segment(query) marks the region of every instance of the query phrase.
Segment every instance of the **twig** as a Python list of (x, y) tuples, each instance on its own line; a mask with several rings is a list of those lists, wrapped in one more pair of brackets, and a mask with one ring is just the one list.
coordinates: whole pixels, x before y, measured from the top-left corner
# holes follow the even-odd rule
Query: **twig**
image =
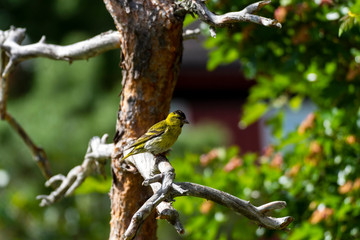
[(185, 12), (195, 13), (200, 20), (210, 25), (211, 36), (214, 37), (216, 36), (215, 27), (223, 27), (227, 25), (232, 23), (243, 22), (251, 22), (259, 24), (265, 26), (273, 26), (281, 28), (281, 24), (275, 19), (271, 19), (256, 15), (252, 14), (260, 9), (264, 6), (271, 3), (271, 0), (260, 1), (252, 4), (246, 7), (242, 10), (237, 12), (229, 12), (221, 15), (217, 15), (211, 12), (207, 7), (204, 0), (179, 0), (177, 3), (178, 7), (185, 10)]
[[(9, 59), (7, 55), (5, 53), (0, 46), (0, 119), (4, 121), (6, 113), (7, 99), (8, 83), (7, 78), (2, 77), (2, 73), (8, 63)], [(1, 40), (0, 42), (1, 44)]]
[(110, 158), (115, 144), (106, 144), (106, 141), (109, 135), (104, 134), (102, 138), (98, 137), (93, 137), (89, 142), (88, 148), (86, 153), (82, 164), (77, 166), (70, 170), (66, 177), (61, 174), (56, 175), (50, 178), (45, 184), (48, 187), (56, 182), (62, 183), (53, 191), (48, 195), (41, 195), (37, 196), (37, 199), (41, 200), (40, 206), (47, 206), (52, 204), (64, 197), (71, 195), (84, 181), (90, 174), (96, 171), (102, 173), (104, 166), (106, 160)]
[(49, 179), (52, 175), (50, 168), (49, 162), (46, 155), (45, 151), (40, 147), (36, 145), (25, 131), (17, 121), (7, 112), (5, 112), (5, 116), (4, 118), (10, 125), (19, 135), (25, 143), (29, 148), (32, 153), (33, 159), (35, 160), (39, 167), (42, 173), (46, 179)]

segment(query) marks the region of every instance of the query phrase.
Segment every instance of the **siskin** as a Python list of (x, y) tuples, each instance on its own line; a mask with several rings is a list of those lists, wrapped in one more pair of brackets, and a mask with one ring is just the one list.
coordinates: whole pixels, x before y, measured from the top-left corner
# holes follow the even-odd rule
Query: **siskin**
[(127, 149), (133, 148), (130, 153), (121, 159), (121, 162), (130, 156), (141, 153), (149, 152), (155, 155), (167, 152), (177, 139), (181, 132), (183, 125), (189, 123), (186, 119), (185, 115), (181, 110), (177, 110), (170, 113), (165, 120), (163, 120), (150, 127), (146, 133), (139, 138), (131, 145)]

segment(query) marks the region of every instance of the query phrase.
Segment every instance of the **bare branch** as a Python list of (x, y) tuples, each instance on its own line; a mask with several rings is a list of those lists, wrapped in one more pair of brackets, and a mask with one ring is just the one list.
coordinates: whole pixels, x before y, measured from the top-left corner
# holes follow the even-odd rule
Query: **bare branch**
[(17, 121), (7, 112), (4, 113), (5, 117), (4, 118), (10, 125), (18, 134), (29, 148), (32, 154), (33, 158), (37, 163), (42, 173), (46, 179), (49, 179), (52, 175), (50, 168), (49, 162), (46, 155), (45, 151), (40, 147), (36, 145), (25, 131)]
[(102, 138), (97, 137), (93, 137), (89, 142), (88, 148), (82, 164), (77, 166), (70, 170), (66, 177), (60, 174), (53, 176), (44, 184), (48, 187), (56, 182), (60, 182), (60, 185), (52, 192), (48, 195), (43, 195), (37, 196), (37, 199), (41, 200), (40, 206), (47, 206), (52, 204), (64, 197), (71, 195), (83, 182), (90, 174), (94, 172), (98, 172), (102, 173), (104, 165), (106, 160), (110, 158), (115, 144), (106, 144), (106, 141), (109, 135), (104, 134)]
[(0, 30), (0, 120), (4, 120), (6, 115), (7, 101), (8, 83), (8, 79), (7, 77), (3, 77), (3, 73), (9, 62), (9, 58), (5, 52), (2, 48), (3, 43), (8, 37), (9, 31), (4, 32)]
[[(4, 31), (0, 31), (0, 49), (5, 50), (9, 58), (9, 61), (2, 73), (2, 74), (5, 79), (17, 63), (27, 59), (39, 57), (44, 57), (56, 60), (62, 60), (71, 62), (75, 60), (81, 60), (88, 59), (110, 50), (120, 48), (120, 42), (121, 34), (117, 31), (110, 30), (87, 40), (81, 41), (70, 45), (62, 46), (45, 43), (45, 35), (36, 43), (22, 46), (21, 43), (25, 37), (25, 28), (19, 28), (11, 27), (11, 29)], [(200, 33), (199, 29), (191, 32), (189, 30), (183, 33), (184, 39), (192, 38)]]
[(143, 184), (151, 186), (154, 193), (133, 216), (132, 220), (125, 233), (122, 239), (133, 239), (141, 225), (154, 209), (156, 208), (161, 218), (167, 219), (175, 228), (180, 234), (184, 232), (183, 228), (176, 210), (172, 208), (171, 202), (173, 198), (183, 196), (192, 196), (211, 200), (217, 203), (225, 206), (243, 215), (257, 223), (259, 225), (271, 229), (284, 230), (294, 220), (291, 216), (279, 218), (276, 218), (264, 215), (272, 210), (285, 208), (286, 204), (284, 201), (277, 201), (265, 204), (258, 207), (253, 206), (250, 202), (245, 201), (225, 192), (208, 187), (193, 183), (184, 182), (174, 183), (175, 171), (167, 159), (163, 156), (154, 156), (149, 153), (145, 153), (132, 156), (128, 158), (128, 163), (134, 166), (145, 179)]
[(6, 36), (5, 33), (0, 31), (0, 119), (3, 120), (5, 119), (7, 102), (8, 81), (8, 79), (4, 77), (3, 76), (4, 69), (5, 69), (8, 64), (9, 60), (9, 58), (6, 54), (1, 47), (2, 43), (5, 39)]
[(45, 36), (42, 37), (38, 43), (22, 46), (21, 44), (25, 37), (25, 28), (18, 28), (12, 27), (6, 31), (0, 31), (0, 119), (5, 119), (6, 111), (7, 94), (9, 75), (20, 62), (30, 58), (45, 57), (52, 59), (69, 61), (85, 59), (96, 56), (111, 49), (115, 49), (120, 47), (120, 33), (116, 31), (109, 31), (101, 34), (90, 39), (66, 46), (59, 46), (45, 43)]
[[(127, 163), (130, 164), (137, 169), (144, 179), (143, 185), (150, 185), (150, 186), (155, 194), (145, 202), (143, 206), (135, 213), (129, 226), (123, 237), (125, 239), (132, 239), (150, 213), (156, 208), (159, 218), (164, 219), (174, 226), (175, 230), (180, 234), (184, 234), (184, 229), (181, 223), (178, 212), (173, 207), (171, 202), (172, 198), (167, 195), (170, 190), (175, 176), (175, 171), (165, 156), (159, 155), (155, 157), (149, 153), (144, 153), (131, 156), (127, 159)], [(126, 150), (123, 154), (127, 154)]]
[(7, 92), (10, 72), (14, 69), (17, 64), (26, 59), (38, 57), (47, 57), (53, 59), (70, 61), (78, 59), (86, 59), (99, 54), (110, 49), (119, 48), (120, 44), (120, 34), (117, 32), (109, 31), (88, 40), (65, 46), (58, 46), (45, 43), (45, 37), (43, 36), (38, 43), (22, 46), (21, 43), (25, 37), (25, 29), (12, 27), (6, 31), (0, 31), (0, 119), (7, 121), (19, 135), (30, 149), (34, 159), (38, 164), (45, 178), (48, 179), (52, 176), (46, 154), (44, 150), (36, 145), (21, 126), (7, 111)]
[(19, 28), (12, 28), (1, 35), (7, 36), (3, 42), (0, 41), (0, 45), (2, 49), (6, 50), (10, 58), (15, 63), (28, 59), (38, 57), (44, 57), (56, 60), (62, 60), (69, 61), (87, 59), (98, 55), (112, 49), (116, 49), (120, 47), (120, 33), (117, 31), (107, 31), (87, 40), (65, 46), (61, 46), (45, 43), (45, 36), (42, 37), (39, 42), (32, 44), (21, 46), (20, 44), (25, 36), (25, 29)]
[(184, 228), (180, 220), (179, 214), (176, 209), (174, 209), (171, 202), (161, 202), (156, 208), (158, 213), (159, 219), (164, 219), (168, 221), (169, 223), (173, 225), (178, 234), (184, 234), (185, 232)]
[(269, 0), (261, 1), (252, 4), (246, 7), (242, 10), (237, 12), (229, 12), (221, 15), (217, 15), (211, 12), (207, 7), (204, 0), (179, 0), (177, 3), (178, 7), (184, 9), (188, 12), (194, 13), (198, 16), (200, 20), (210, 25), (211, 34), (214, 38), (216, 36), (215, 27), (223, 27), (229, 24), (240, 22), (251, 22), (259, 24), (265, 26), (273, 26), (281, 28), (281, 24), (275, 19), (271, 19), (256, 15), (252, 14), (260, 9), (264, 6), (272, 2)]
[[(20, 62), (31, 58), (44, 57), (56, 60), (62, 60), (71, 62), (75, 60), (79, 60), (88, 59), (110, 50), (120, 48), (120, 42), (121, 34), (117, 31), (110, 30), (87, 40), (64, 46), (49, 44), (45, 43), (45, 36), (42, 36), (38, 43), (31, 44), (22, 46), (21, 44), (25, 37), (26, 30), (23, 28), (19, 28), (11, 27), (9, 30), (5, 31), (0, 30), (0, 119), (4, 119), (6, 112), (7, 93), (8, 85), (8, 76)], [(183, 34), (184, 40), (195, 38), (200, 34), (200, 29), (186, 30)]]
[(294, 219), (290, 216), (279, 218), (275, 218), (264, 215), (271, 210), (280, 209), (286, 207), (286, 202), (282, 201), (277, 201), (268, 203), (258, 207), (253, 206), (249, 201), (245, 201), (225, 192), (205, 186), (193, 183), (183, 182), (173, 183), (173, 185), (176, 185), (182, 189), (186, 189), (186, 192), (177, 192), (174, 187), (174, 192), (170, 193), (172, 197), (187, 196), (191, 196), (203, 198), (213, 201), (217, 203), (225, 206), (239, 213), (256, 222), (260, 226), (270, 229), (274, 229), (279, 230), (285, 229)]

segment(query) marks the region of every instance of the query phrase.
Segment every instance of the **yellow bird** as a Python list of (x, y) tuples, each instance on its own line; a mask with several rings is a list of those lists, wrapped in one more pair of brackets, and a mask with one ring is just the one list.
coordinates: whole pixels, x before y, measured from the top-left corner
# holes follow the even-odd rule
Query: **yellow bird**
[(167, 152), (170, 148), (176, 141), (182, 130), (183, 125), (189, 123), (186, 119), (185, 115), (181, 110), (177, 110), (170, 113), (165, 120), (160, 121), (148, 129), (149, 130), (126, 149), (134, 148), (126, 156), (121, 159), (121, 162), (130, 156), (141, 153), (149, 152), (155, 155)]

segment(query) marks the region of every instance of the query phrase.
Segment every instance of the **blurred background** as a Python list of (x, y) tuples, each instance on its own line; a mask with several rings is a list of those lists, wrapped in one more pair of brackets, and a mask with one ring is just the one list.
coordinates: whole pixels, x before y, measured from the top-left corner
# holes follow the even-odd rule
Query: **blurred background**
[[(159, 220), (158, 239), (360, 239), (360, 179), (359, 175), (360, 147), (360, 38), (359, 33), (360, 1), (310, 0), (274, 0), (270, 5), (263, 8), (258, 14), (276, 19), (282, 23), (283, 29), (270, 28), (248, 23), (234, 24), (225, 29), (218, 29), (216, 38), (209, 37), (208, 28), (188, 15), (185, 21), (185, 28), (201, 28), (203, 34), (196, 40), (185, 40), (182, 68), (171, 109), (183, 109), (192, 124), (185, 127), (170, 156), (178, 181), (190, 181), (220, 189), (258, 205), (277, 200), (284, 200), (288, 204), (287, 208), (273, 215), (296, 217), (290, 232), (271, 231), (258, 227), (247, 219), (211, 202), (193, 198), (178, 198), (174, 204), (180, 213), (187, 233), (181, 237), (165, 222)], [(45, 149), (54, 173), (67, 173), (72, 167), (81, 163), (90, 138), (108, 133), (113, 137), (121, 87), (121, 71), (119, 67), (119, 50), (114, 50), (88, 60), (69, 63), (39, 58), (22, 63), (11, 76), (9, 93), (8, 110), (20, 123), (36, 143)], [(110, 204), (108, 194), (111, 183), (110, 171), (107, 165), (107, 179), (98, 176), (90, 177), (74, 195), (46, 208), (39, 207), (35, 196), (51, 192), (43, 186), (44, 180), (27, 147), (6, 122), (0, 122), (0, 239), (105, 239), (109, 236)], [(68, 0), (43, 1), (15, 0), (1, 0), (0, 5), (0, 30), (7, 30), (12, 25), (26, 28), (27, 37), (22, 44), (35, 43), (45, 34), (48, 43), (64, 45), (87, 39), (115, 27), (102, 1)], [(220, 14), (241, 9), (255, 1), (211, 0), (208, 7)]]

